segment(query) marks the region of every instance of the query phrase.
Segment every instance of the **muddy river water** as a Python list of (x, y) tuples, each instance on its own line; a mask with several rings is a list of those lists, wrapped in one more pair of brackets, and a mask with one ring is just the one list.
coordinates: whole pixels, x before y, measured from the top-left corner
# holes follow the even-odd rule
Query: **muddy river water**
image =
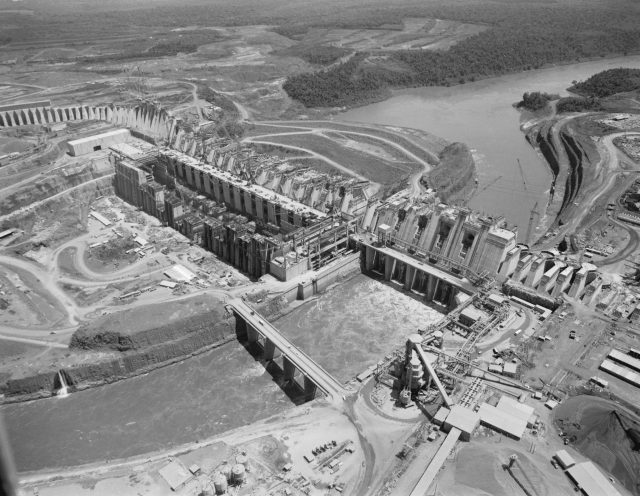
[[(274, 414), (291, 406), (291, 400), (242, 346), (234, 342), (222, 348), (136, 378), (73, 394), (63, 399), (56, 398), (0, 407), (8, 428), (19, 471), (59, 467), (136, 455), (202, 439)], [(518, 127), (518, 113), (510, 106), (524, 91), (537, 90), (559, 93), (575, 79), (583, 79), (600, 70), (623, 65), (640, 67), (640, 56), (560, 67), (489, 80), (452, 88), (434, 88), (402, 91), (388, 101), (344, 113), (340, 118), (420, 128), (447, 139), (467, 142), (480, 155), (480, 187), (501, 176), (496, 185), (477, 195), (471, 205), (490, 213), (507, 215), (511, 222), (526, 227), (530, 206), (543, 197), (549, 183), (547, 168), (525, 141)], [(331, 372), (344, 381), (379, 360), (419, 325), (426, 324), (432, 317), (431, 310), (415, 310), (413, 300), (387, 296), (364, 277), (360, 275), (320, 299), (309, 303), (276, 322), (276, 326)], [(527, 191), (522, 184), (516, 161), (517, 157), (521, 161), (527, 181)]]
[[(541, 207), (546, 206), (551, 176), (546, 164), (527, 142), (519, 127), (520, 113), (511, 105), (521, 99), (524, 92), (537, 91), (565, 95), (573, 80), (583, 80), (600, 71), (621, 66), (640, 68), (640, 56), (631, 56), (562, 66), (510, 75), (452, 87), (422, 88), (398, 91), (389, 100), (348, 111), (335, 118), (342, 120), (417, 128), (448, 140), (464, 142), (475, 151), (479, 176), (478, 192), (468, 205), (473, 208), (491, 215), (504, 215), (510, 224), (519, 226), (519, 239), (523, 240), (527, 230), (531, 210), (538, 201)], [(524, 176), (524, 183), (518, 164), (519, 159)]]

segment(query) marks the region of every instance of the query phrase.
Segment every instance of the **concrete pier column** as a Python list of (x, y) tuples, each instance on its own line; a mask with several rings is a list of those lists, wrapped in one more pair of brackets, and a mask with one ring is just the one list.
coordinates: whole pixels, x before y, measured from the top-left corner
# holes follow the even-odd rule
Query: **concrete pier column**
[(271, 340), (265, 338), (264, 351), (263, 359), (268, 360), (272, 360), (282, 355), (280, 351)]
[(533, 262), (525, 283), (528, 286), (535, 289), (538, 285), (541, 279), (544, 274), (545, 261), (546, 261), (544, 257), (537, 257)]
[(573, 283), (568, 293), (570, 297), (575, 298), (580, 298), (585, 287), (587, 273), (587, 269), (581, 268), (577, 273)]
[(452, 286), (450, 289), (450, 292), (449, 297), (447, 303), (447, 309), (450, 311), (456, 308), (457, 304), (457, 300), (456, 296), (459, 292), (456, 288)]
[(297, 372), (298, 372), (294, 364), (285, 356), (283, 358), (283, 368), (284, 376), (285, 380), (294, 380), (295, 377)]
[(375, 257), (376, 252), (374, 248), (369, 246), (365, 246), (365, 270), (368, 270), (367, 271), (372, 269), (374, 265)]
[(386, 281), (390, 281), (394, 271), (396, 262), (398, 261), (396, 259), (391, 257), (387, 254), (385, 258), (385, 275), (384, 277)]
[(258, 341), (259, 335), (258, 331), (252, 326), (248, 324), (246, 327), (247, 327), (247, 340), (249, 343), (253, 343)]
[(247, 333), (247, 325), (245, 320), (238, 314), (234, 312), (234, 315), (236, 324), (235, 328), (238, 341), (247, 341), (248, 338)]
[(416, 270), (413, 266), (407, 265), (405, 273), (405, 279), (403, 289), (408, 291), (412, 289), (413, 285), (416, 275)]
[(553, 289), (552, 294), (553, 297), (557, 297), (564, 293), (570, 285), (571, 281), (571, 277), (573, 273), (574, 269), (571, 267), (566, 267), (558, 276), (555, 286)]
[(438, 284), (440, 280), (436, 277), (432, 275), (427, 275), (428, 279), (427, 280), (427, 286), (425, 296), (427, 302), (433, 301), (435, 295), (438, 288)]
[(315, 398), (317, 391), (317, 385), (311, 380), (306, 376), (304, 376), (304, 387), (305, 399), (308, 401), (312, 400)]

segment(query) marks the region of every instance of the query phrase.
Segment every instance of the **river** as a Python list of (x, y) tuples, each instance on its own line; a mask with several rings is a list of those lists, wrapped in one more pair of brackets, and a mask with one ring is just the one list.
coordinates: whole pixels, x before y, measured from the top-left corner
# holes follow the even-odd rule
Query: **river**
[(9, 433), (18, 470), (26, 471), (69, 466), (138, 455), (200, 440), (275, 414), (291, 407), (292, 402), (265, 370), (238, 342), (234, 341), (222, 347), (173, 365), (159, 369), (148, 374), (96, 388), (73, 393), (64, 398), (52, 398), (0, 407)]
[[(532, 208), (538, 202), (541, 213), (546, 205), (551, 177), (550, 172), (545, 162), (526, 141), (520, 129), (520, 113), (511, 105), (521, 99), (523, 92), (536, 91), (566, 95), (566, 88), (575, 80), (583, 80), (600, 71), (621, 66), (640, 68), (640, 56), (629, 56), (554, 67), (499, 77), (451, 87), (431, 87), (398, 91), (388, 100), (348, 111), (335, 118), (342, 120), (417, 128), (448, 140), (464, 142), (473, 150), (478, 164), (479, 188), (468, 206), (491, 215), (505, 215), (509, 224), (519, 226), (519, 239), (523, 240), (526, 234)], [(518, 159), (522, 167), (524, 182), (518, 164)]]

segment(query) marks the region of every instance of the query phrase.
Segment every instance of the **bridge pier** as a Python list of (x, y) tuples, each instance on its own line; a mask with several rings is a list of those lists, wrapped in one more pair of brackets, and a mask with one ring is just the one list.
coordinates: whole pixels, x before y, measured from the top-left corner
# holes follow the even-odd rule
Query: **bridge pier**
[(285, 380), (290, 381), (294, 380), (296, 375), (298, 371), (295, 365), (285, 356), (283, 358), (283, 368), (284, 376)]
[(268, 361), (270, 361), (281, 356), (281, 351), (276, 347), (275, 343), (267, 338), (265, 338), (264, 348), (263, 353), (263, 358)]
[(258, 341), (259, 339), (259, 333), (255, 328), (250, 325), (246, 325), (246, 329), (247, 341), (250, 343), (254, 343)]
[(427, 302), (432, 302), (436, 294), (439, 284), (438, 284), (440, 280), (436, 277), (431, 275), (427, 275), (427, 284), (425, 297)]
[(305, 375), (304, 378), (304, 388), (305, 400), (308, 401), (315, 399), (317, 391), (317, 385)]
[(243, 317), (234, 311), (236, 336), (239, 342), (244, 342), (248, 340), (247, 329), (247, 324)]
[(236, 331), (238, 338), (252, 355), (261, 354), (264, 360), (265, 368), (277, 377), (281, 377), (288, 384), (281, 386), (287, 389), (291, 386), (297, 386), (298, 391), (302, 391), (305, 400), (314, 399), (319, 392), (326, 394), (335, 399), (344, 393), (342, 384), (325, 371), (309, 357), (299, 350), (283, 336), (269, 322), (240, 300), (236, 300), (227, 306), (234, 314), (236, 321)]

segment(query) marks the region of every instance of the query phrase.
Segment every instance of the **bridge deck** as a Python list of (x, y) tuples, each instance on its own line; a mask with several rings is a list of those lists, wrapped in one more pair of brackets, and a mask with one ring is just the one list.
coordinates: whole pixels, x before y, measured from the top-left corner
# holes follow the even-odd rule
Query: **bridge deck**
[(229, 306), (264, 337), (275, 344), (282, 354), (299, 370), (312, 381), (326, 394), (337, 399), (346, 393), (346, 390), (341, 383), (325, 370), (310, 357), (298, 348), (286, 338), (272, 325), (263, 317), (241, 300), (235, 299), (230, 302)]

